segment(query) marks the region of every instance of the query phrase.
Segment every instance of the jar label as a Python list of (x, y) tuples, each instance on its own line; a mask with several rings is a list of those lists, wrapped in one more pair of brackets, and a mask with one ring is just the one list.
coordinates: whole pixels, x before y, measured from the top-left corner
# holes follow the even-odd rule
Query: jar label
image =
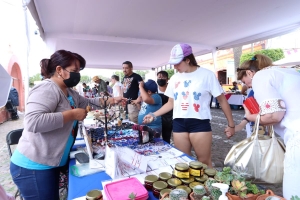
[(174, 173), (174, 175), (179, 178), (189, 178), (189, 174), (191, 173), (187, 172), (183, 172), (177, 171), (175, 168)]
[(201, 170), (198, 170), (190, 168), (189, 171), (190, 174), (194, 176), (202, 176)]

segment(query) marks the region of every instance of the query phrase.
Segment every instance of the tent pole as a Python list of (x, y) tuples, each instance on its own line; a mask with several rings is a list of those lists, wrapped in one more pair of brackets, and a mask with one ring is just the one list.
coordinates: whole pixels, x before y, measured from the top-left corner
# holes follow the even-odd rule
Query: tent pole
[(217, 50), (212, 50), (212, 54), (214, 66), (214, 73), (217, 74)]

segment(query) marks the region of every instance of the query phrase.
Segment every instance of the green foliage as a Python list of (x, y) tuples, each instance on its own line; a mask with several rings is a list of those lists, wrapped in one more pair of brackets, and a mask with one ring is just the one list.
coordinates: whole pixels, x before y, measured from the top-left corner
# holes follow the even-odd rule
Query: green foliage
[(42, 79), (41, 75), (39, 74), (41, 73), (38, 73), (33, 76), (29, 78), (29, 86), (33, 86), (35, 81), (41, 81)]
[(276, 61), (284, 58), (284, 53), (282, 49), (262, 49), (264, 50), (259, 50), (252, 53), (248, 53), (242, 54), (242, 56), (240, 58), (240, 64), (241, 64), (246, 61), (251, 59), (255, 54), (262, 54), (267, 56), (271, 58), (274, 63)]
[(219, 198), (222, 194), (222, 193), (219, 188), (217, 188), (213, 187), (211, 191), (211, 195), (213, 199), (214, 200), (218, 200)]
[(90, 77), (86, 75), (82, 75), (80, 79), (80, 82), (83, 83), (90, 83), (91, 81), (91, 77)]
[(205, 188), (203, 187), (205, 186), (200, 185), (196, 185), (193, 189), (194, 194), (197, 195), (204, 195), (206, 192)]
[(252, 182), (246, 181), (247, 193), (258, 194), (261, 192), (257, 187), (256, 185), (251, 183)]
[(148, 72), (149, 71), (139, 70), (135, 70), (137, 71), (133, 71), (138, 74), (142, 77), (143, 80), (145, 80), (145, 76)]
[(292, 195), (291, 200), (300, 200), (300, 198), (296, 195), (297, 196), (293, 196)]
[(236, 194), (242, 198), (246, 197), (247, 193), (247, 189), (248, 189), (245, 182), (244, 181), (234, 180), (230, 183), (232, 184), (231, 191), (232, 191)]
[(168, 78), (170, 79), (174, 74), (174, 72), (175, 74), (174, 69), (166, 69), (168, 70), (164, 70), (168, 73)]
[(212, 183), (217, 183), (217, 180), (213, 179), (214, 178), (209, 178), (205, 183), (205, 185), (207, 188), (209, 192), (211, 192), (213, 188)]
[(131, 192), (129, 196), (130, 200), (135, 200), (136, 199), (136, 195), (138, 194), (134, 194), (132, 191), (132, 194)]

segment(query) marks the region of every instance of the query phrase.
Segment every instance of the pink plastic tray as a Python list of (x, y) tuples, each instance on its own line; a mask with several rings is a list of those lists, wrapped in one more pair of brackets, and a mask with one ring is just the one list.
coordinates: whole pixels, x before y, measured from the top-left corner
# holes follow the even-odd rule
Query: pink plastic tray
[(136, 200), (147, 200), (148, 198), (148, 193), (144, 186), (134, 177), (126, 179), (119, 181), (110, 183), (105, 185), (104, 189), (106, 196), (108, 200), (130, 200), (129, 197), (130, 193), (132, 193), (136, 194)]

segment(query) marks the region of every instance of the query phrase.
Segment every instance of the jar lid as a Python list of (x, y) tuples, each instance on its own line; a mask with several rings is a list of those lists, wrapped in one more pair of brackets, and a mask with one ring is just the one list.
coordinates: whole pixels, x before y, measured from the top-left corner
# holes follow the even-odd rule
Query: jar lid
[(147, 175), (145, 178), (145, 182), (147, 182), (152, 183), (157, 181), (158, 179), (159, 178), (155, 175)]
[(181, 179), (181, 180), (184, 184), (188, 184), (194, 181), (195, 180), (193, 176), (189, 175), (191, 176), (188, 178)]
[(99, 190), (93, 190), (89, 191), (86, 195), (87, 198), (101, 198), (102, 196), (102, 192)]
[(188, 186), (182, 185), (178, 186), (177, 185), (176, 189), (182, 189), (186, 191), (188, 195), (189, 194), (191, 193), (191, 190)]
[(162, 181), (157, 181), (153, 183), (153, 188), (157, 189), (158, 190), (162, 190), (166, 188), (167, 188), (168, 184), (166, 182)]
[(189, 169), (189, 165), (188, 165), (185, 163), (179, 163), (175, 164), (175, 169), (184, 171)]
[(174, 187), (178, 186), (182, 184), (182, 181), (180, 179), (176, 178), (172, 178), (167, 181), (167, 182), (170, 186)]
[(206, 164), (202, 163), (202, 166), (204, 170), (207, 169), (208, 166)]
[(162, 197), (165, 193), (169, 193), (173, 190), (169, 189), (164, 189), (160, 191), (160, 196)]
[(163, 180), (166, 180), (172, 178), (172, 174), (171, 174), (167, 172), (163, 172), (159, 174), (159, 178)]
[(201, 169), (202, 167), (202, 163), (198, 161), (191, 161), (189, 164), (190, 167), (197, 169)]
[(203, 185), (199, 182), (193, 182), (189, 184), (189, 186), (192, 190), (196, 185)]
[(204, 175), (199, 177), (195, 177), (195, 180), (203, 183), (208, 179), (208, 177), (205, 173)]
[(210, 176), (214, 176), (215, 175), (217, 171), (216, 170), (212, 168), (209, 168), (205, 170), (205, 173)]

